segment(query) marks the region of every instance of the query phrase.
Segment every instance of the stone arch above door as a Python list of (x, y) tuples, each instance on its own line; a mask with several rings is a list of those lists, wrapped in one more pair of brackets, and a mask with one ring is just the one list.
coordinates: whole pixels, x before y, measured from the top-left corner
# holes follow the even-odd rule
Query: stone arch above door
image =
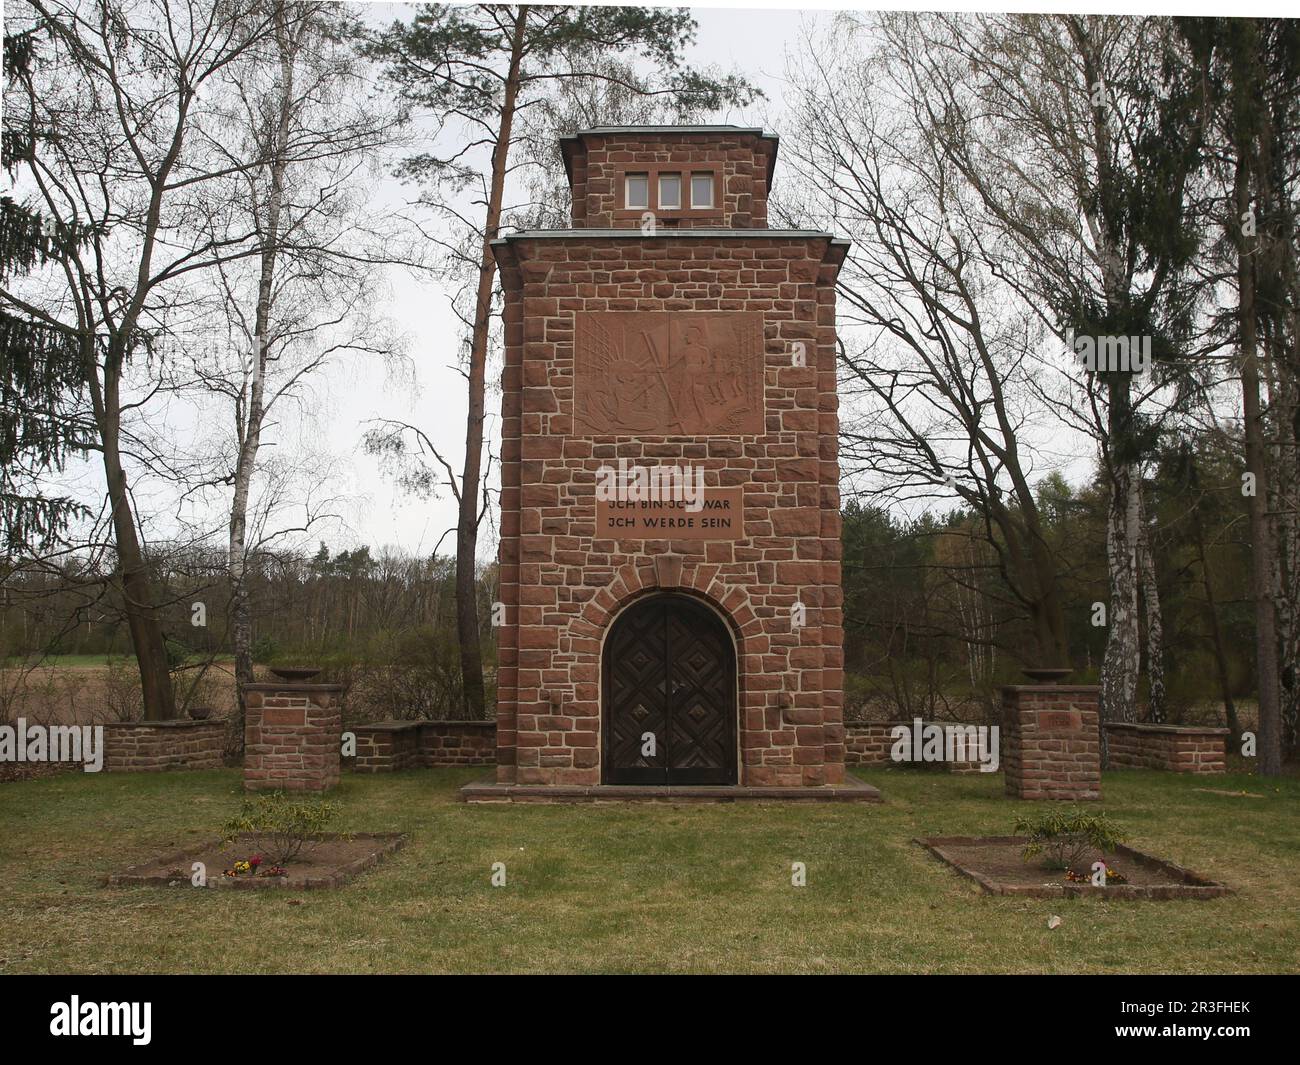
[(684, 565), (681, 556), (662, 553), (620, 566), (611, 581), (597, 591), (570, 626), (571, 634), (601, 639), (613, 618), (639, 597), (658, 591), (693, 594), (709, 602), (727, 621), (735, 636), (738, 655), (743, 653), (745, 639), (761, 631), (761, 624), (750, 604), (749, 597), (744, 589), (728, 585), (719, 576), (721, 566), (708, 564)]

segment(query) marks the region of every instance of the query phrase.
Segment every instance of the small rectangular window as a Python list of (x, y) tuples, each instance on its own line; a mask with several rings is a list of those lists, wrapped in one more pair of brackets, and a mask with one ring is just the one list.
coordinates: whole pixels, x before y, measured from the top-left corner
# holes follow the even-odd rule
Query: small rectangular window
[(691, 208), (712, 208), (714, 204), (714, 175), (710, 173), (697, 173), (692, 175), (691, 182)]
[(649, 175), (644, 174), (630, 174), (626, 176), (624, 205), (630, 209), (639, 208), (643, 209), (649, 207)]
[(682, 178), (680, 174), (661, 174), (659, 178), (658, 193), (658, 205), (661, 210), (680, 209), (682, 205)]

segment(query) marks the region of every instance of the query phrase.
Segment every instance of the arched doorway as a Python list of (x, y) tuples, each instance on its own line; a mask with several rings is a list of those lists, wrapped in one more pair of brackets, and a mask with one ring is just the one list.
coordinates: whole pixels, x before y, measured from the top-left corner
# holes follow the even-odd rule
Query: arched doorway
[(604, 647), (602, 665), (602, 705), (603, 779), (607, 784), (736, 784), (737, 774), (737, 712), (735, 647), (726, 625), (712, 610), (687, 596), (655, 595), (632, 605), (614, 621)]

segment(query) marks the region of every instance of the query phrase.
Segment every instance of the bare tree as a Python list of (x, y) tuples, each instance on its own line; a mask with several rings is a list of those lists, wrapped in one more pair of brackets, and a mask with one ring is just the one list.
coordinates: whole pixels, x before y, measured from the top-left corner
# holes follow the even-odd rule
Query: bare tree
[[(1186, 270), (1197, 246), (1184, 207), (1199, 157), (1206, 114), (1194, 85), (1162, 69), (1174, 33), (1167, 20), (1080, 16), (935, 16), (885, 17), (886, 38), (911, 70), (911, 96), (919, 102), (917, 116), (978, 203), (994, 235), (983, 244), (984, 256), (1058, 335), (1088, 337), (1097, 345), (1113, 336), (1149, 343), (1154, 363), (1144, 381), (1130, 365), (1095, 364), (1082, 378), (1087, 386), (1082, 409), (1090, 414), (1110, 494), (1107, 540), (1110, 593), (1107, 649), (1102, 668), (1102, 713), (1110, 720), (1135, 720), (1140, 653), (1139, 619), (1142, 462), (1158, 432), (1161, 418), (1177, 408), (1162, 390), (1187, 372), (1184, 359), (1193, 293)], [(1148, 625), (1149, 659), (1160, 662), (1160, 625)], [(1158, 602), (1147, 597), (1148, 619)]]
[(262, 5), (248, 1), (182, 6), (163, 0), (34, 0), (8, 9), (7, 17), (44, 27), (53, 43), (15, 84), (5, 109), (18, 109), (35, 149), (25, 161), (25, 175), (44, 215), (69, 232), (86, 233), (86, 240), (66, 243), (55, 267), (31, 276), (19, 291), (0, 290), (7, 305), (78, 342), (108, 494), (117, 560), (116, 584), (125, 610), (140, 671), (146, 718), (165, 719), (174, 714), (174, 699), (155, 587), (146, 560), (127, 470), (132, 460), (129, 424), (158, 387), (152, 347), (174, 323), (195, 273), (254, 251), (256, 235), (244, 232), (197, 243), (185, 238), (191, 205), (233, 170), (196, 133), (203, 88), (271, 31), (271, 21)]
[[(251, 232), (257, 251), (249, 258), (219, 263), (209, 277), (215, 323), (199, 322), (181, 388), (198, 385), (223, 403), (231, 434), (218, 441), (218, 454), (196, 487), (229, 486), (227, 542), (231, 636), (241, 708), (245, 686), (253, 680), (253, 622), (246, 576), (250, 561), (290, 530), (304, 533), (329, 511), (317, 489), (311, 502), (301, 494), (321, 472), (300, 465), (295, 524), (277, 528), (268, 518), (287, 502), (286, 483), (261, 456), (286, 406), (299, 396), (307, 380), (343, 351), (386, 360), (398, 346), (390, 327), (374, 316), (379, 272), (387, 264), (410, 261), (408, 241), (366, 201), (372, 196), (366, 180), (398, 139), (398, 116), (371, 100), (367, 64), (356, 50), (364, 34), (349, 10), (333, 3), (266, 0), (271, 32), (226, 71), (212, 88), (210, 121), (203, 128), (214, 154), (229, 163), (229, 181), (206, 209), (195, 239), (219, 243), (233, 233)], [(250, 509), (259, 473), (267, 485), (257, 535), (250, 535)]]
[(1039, 665), (1060, 665), (1068, 661), (1056, 559), (1044, 532), (1031, 478), (1043, 457), (1035, 454), (1029, 377), (1043, 330), (1016, 291), (988, 269), (981, 253), (977, 215), (962, 197), (960, 175), (916, 115), (921, 102), (882, 90), (906, 88), (906, 76), (886, 53), (860, 56), (821, 45), (805, 50), (802, 68), (796, 74), (795, 133), (785, 141), (786, 156), (822, 208), (821, 219), (854, 238), (854, 246), (840, 276), (841, 339), (848, 411), (857, 396), (866, 409), (846, 415), (841, 431), (843, 457), (852, 471), (871, 473), (873, 493), (917, 501), (955, 494), (979, 516), (1006, 589), (1002, 610), (1028, 617), (1035, 642), (1030, 654)]

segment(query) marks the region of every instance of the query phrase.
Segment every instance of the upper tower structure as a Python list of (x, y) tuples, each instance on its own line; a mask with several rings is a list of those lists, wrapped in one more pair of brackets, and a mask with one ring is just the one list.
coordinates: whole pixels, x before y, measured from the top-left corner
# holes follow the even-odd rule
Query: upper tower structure
[(646, 212), (653, 213), (657, 225), (667, 229), (701, 226), (740, 229), (767, 228), (767, 201), (777, 154), (778, 138), (759, 129), (728, 126), (676, 126), (596, 127), (562, 138), (561, 148), (572, 191), (572, 220), (574, 228), (637, 228)]

